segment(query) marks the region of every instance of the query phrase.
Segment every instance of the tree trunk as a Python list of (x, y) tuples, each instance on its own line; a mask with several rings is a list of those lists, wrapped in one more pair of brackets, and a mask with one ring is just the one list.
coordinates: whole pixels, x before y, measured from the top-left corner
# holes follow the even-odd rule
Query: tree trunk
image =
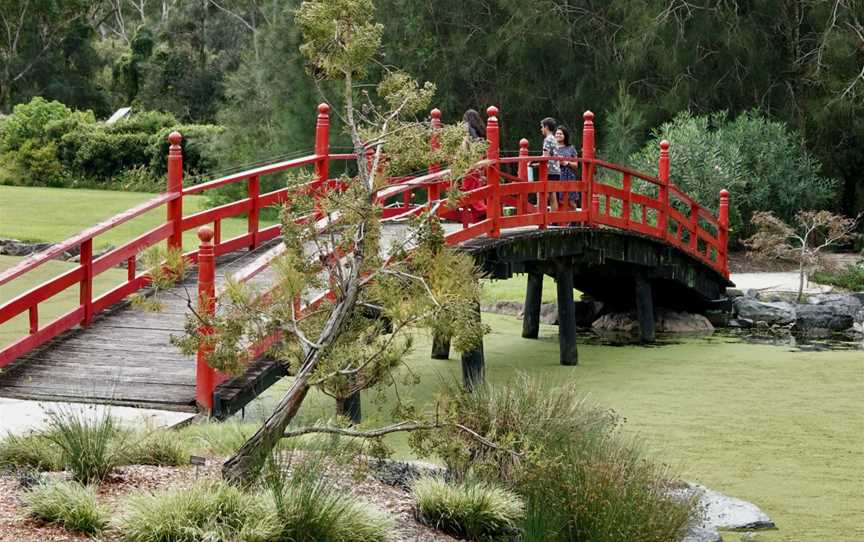
[(346, 290), (345, 296), (334, 308), (318, 339), (318, 347), (310, 347), (293, 384), (261, 428), (230, 458), (223, 464), (222, 475), (225, 480), (236, 485), (247, 485), (253, 481), (299, 409), (309, 390), (309, 380), (320, 360), (321, 352), (338, 337), (359, 296), (360, 284), (360, 270), (363, 266), (364, 239), (362, 233), (355, 246), (353, 266), (345, 282)]
[(803, 259), (799, 266), (799, 285), (797, 298), (797, 302), (800, 303), (802, 299), (803, 295), (803, 291), (805, 278), (805, 271)]
[(304, 374), (298, 376), (292, 386), (279, 403), (274, 412), (260, 429), (228, 460), (223, 464), (222, 471), (223, 479), (235, 485), (244, 485), (253, 480), (295, 416), (306, 396), (309, 389), (309, 377), (312, 371), (308, 371)]

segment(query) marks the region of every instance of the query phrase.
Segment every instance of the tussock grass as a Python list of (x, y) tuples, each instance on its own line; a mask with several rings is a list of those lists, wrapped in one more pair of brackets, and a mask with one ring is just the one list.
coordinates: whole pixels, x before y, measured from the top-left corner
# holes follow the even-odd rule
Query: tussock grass
[(180, 466), (189, 464), (190, 450), (188, 442), (178, 436), (176, 432), (168, 430), (153, 430), (138, 437), (134, 442), (130, 444), (124, 458), (125, 464), (164, 466)]
[(67, 529), (91, 535), (99, 534), (109, 524), (109, 513), (103, 506), (98, 503), (95, 490), (74, 481), (53, 481), (46, 484), (37, 485), (25, 492), (22, 497), (28, 514), (34, 518), (48, 522), (61, 524)]
[(9, 470), (23, 469), (41, 471), (53, 471), (62, 470), (63, 464), (61, 456), (62, 450), (51, 440), (47, 438), (42, 434), (33, 434), (22, 436), (13, 435), (9, 433), (0, 442), (0, 469)]
[(334, 460), (343, 450), (339, 444), (334, 444), (329, 451), (302, 452), (285, 455), (287, 461), (273, 457), (266, 466), (263, 477), (263, 483), (272, 501), (281, 528), (279, 540), (314, 542), (382, 542), (388, 539), (395, 525), (390, 517), (373, 506), (360, 501), (338, 486), (328, 471)]
[(275, 542), (279, 540), (280, 527), (269, 500), (261, 494), (249, 493), (223, 482), (203, 481), (188, 488), (163, 490), (159, 492), (132, 496), (126, 502), (127, 513), (116, 524), (125, 542), (202, 542), (206, 541)]
[(439, 478), (425, 477), (417, 480), (412, 487), (412, 493), (415, 499), (419, 519), (429, 525), (450, 534), (471, 540), (492, 540), (515, 534), (524, 513), (524, 507), (520, 498), (516, 494), (485, 482), (473, 481), (456, 484), (450, 484)]
[(61, 459), (64, 467), (71, 472), (73, 479), (85, 485), (94, 482), (100, 482), (119, 465), (123, 464), (130, 440), (128, 431), (124, 430), (106, 409), (88, 417), (87, 412), (67, 408), (47, 412), (48, 429), (43, 435), (61, 450)]

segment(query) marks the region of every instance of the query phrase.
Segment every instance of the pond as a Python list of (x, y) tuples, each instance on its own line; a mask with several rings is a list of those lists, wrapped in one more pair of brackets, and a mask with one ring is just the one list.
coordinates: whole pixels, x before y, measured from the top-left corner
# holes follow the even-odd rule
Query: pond
[[(521, 339), (521, 321), (513, 316), (483, 314), (493, 331), (485, 340), (487, 380), (494, 385), (504, 385), (522, 371), (553, 385), (572, 379), (590, 401), (617, 411), (625, 420), (624, 431), (643, 447), (649, 456), (668, 464), (677, 475), (758, 504), (778, 524), (779, 530), (759, 535), (758, 541), (864, 540), (861, 521), (864, 456), (864, 353), (841, 341), (803, 343), (786, 338), (764, 341), (739, 333), (720, 332), (708, 337), (664, 338), (655, 346), (613, 345), (584, 334), (579, 341), (579, 366), (563, 367), (558, 364), (557, 327), (542, 325), (539, 340)], [(434, 410), (435, 395), (447, 384), (458, 383), (462, 371), (455, 352), (449, 361), (429, 360), (430, 340), (421, 336), (403, 374), (420, 378), (416, 385), (398, 378), (401, 399)], [(389, 422), (396, 395), (392, 387), (381, 395), (364, 391), (363, 407), (366, 424), (377, 425)], [(300, 412), (305, 421), (333, 416), (333, 399), (314, 394)], [(247, 409), (247, 419), (260, 419), (288, 384), (287, 380), (273, 388), (264, 398)], [(389, 440), (397, 457), (412, 457), (404, 437)], [(735, 541), (741, 536), (730, 533), (723, 538)]]

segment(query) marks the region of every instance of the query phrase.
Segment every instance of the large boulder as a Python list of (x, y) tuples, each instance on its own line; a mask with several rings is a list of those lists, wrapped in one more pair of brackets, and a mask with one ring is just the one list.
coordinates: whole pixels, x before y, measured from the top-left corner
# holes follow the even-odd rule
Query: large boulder
[(794, 327), (794, 331), (808, 332), (816, 330), (843, 331), (852, 327), (854, 322), (852, 315), (848, 314), (832, 305), (800, 305), (796, 307), (796, 318)]
[[(700, 532), (710, 536), (710, 532), (718, 529), (729, 530), (756, 530), (777, 528), (775, 523), (757, 506), (747, 501), (728, 496), (699, 484), (682, 481), (682, 485), (671, 489), (670, 494), (671, 498), (686, 500), (697, 498), (697, 507), (701, 516), (701, 521), (691, 526), (691, 532)], [(692, 540), (700, 540), (698, 537)]]
[[(708, 319), (703, 315), (669, 310), (661, 308), (655, 312), (655, 327), (657, 332), (666, 333), (713, 333), (714, 327)], [(639, 322), (634, 312), (618, 312), (606, 314), (595, 320), (591, 327), (598, 332), (609, 331), (627, 333), (635, 333), (639, 331)]]
[(733, 303), (736, 316), (740, 319), (744, 319), (751, 320), (755, 322), (764, 322), (770, 325), (784, 325), (789, 324), (795, 321), (795, 306), (787, 302), (764, 302), (748, 297), (740, 297), (735, 299)]
[(714, 327), (710, 320), (705, 316), (698, 314), (661, 309), (656, 316), (656, 328), (658, 332), (673, 333), (710, 333), (714, 331)]

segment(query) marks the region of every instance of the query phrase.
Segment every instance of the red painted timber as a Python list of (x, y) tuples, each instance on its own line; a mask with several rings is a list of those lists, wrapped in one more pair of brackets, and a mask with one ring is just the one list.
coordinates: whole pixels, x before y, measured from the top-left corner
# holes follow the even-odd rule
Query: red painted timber
[(282, 171), (293, 168), (314, 164), (319, 161), (319, 157), (315, 155), (311, 155), (303, 157), (275, 163), (219, 178), (200, 184), (187, 187), (182, 191), (184, 195), (194, 194), (220, 187), (221, 186), (245, 180), (250, 177), (255, 176), (261, 176)]
[(0, 324), (5, 322), (29, 309), (29, 307), (37, 304), (45, 300), (75, 284), (80, 283), (83, 277), (83, 271), (81, 267), (76, 267), (32, 289), (21, 294), (4, 305), (0, 307)]
[(59, 334), (77, 325), (83, 319), (84, 313), (84, 307), (79, 307), (56, 319), (35, 333), (16, 341), (0, 351), (0, 368), (5, 367), (19, 356), (24, 354), (50, 340)]
[(61, 255), (65, 252), (78, 246), (84, 241), (92, 238), (177, 198), (177, 194), (163, 194), (85, 230), (76, 235), (41, 252), (28, 257), (15, 266), (0, 273), (0, 286), (21, 275)]
[(202, 211), (183, 218), (182, 225), (183, 231), (194, 229), (221, 219), (233, 217), (245, 213), (249, 212), (252, 207), (251, 199), (245, 198), (244, 199)]
[(132, 258), (142, 251), (169, 237), (173, 231), (173, 223), (165, 223), (103, 255), (93, 261), (94, 276), (100, 274), (106, 270)]
[(94, 315), (110, 307), (130, 295), (147, 286), (150, 282), (149, 277), (145, 275), (141, 275), (107, 292), (93, 301), (93, 307)]

